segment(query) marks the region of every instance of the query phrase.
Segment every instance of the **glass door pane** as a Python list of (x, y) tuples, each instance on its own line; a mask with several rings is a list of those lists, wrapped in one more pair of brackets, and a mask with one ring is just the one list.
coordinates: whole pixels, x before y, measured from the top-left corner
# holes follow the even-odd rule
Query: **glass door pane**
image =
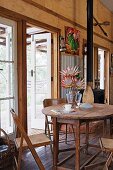
[[(31, 36), (31, 46), (30, 44), (27, 48), (28, 59), (27, 63), (29, 64), (27, 65), (28, 69), (27, 90), (28, 88), (28, 103), (29, 127), (33, 128), (44, 129), (45, 123), (45, 118), (43, 114), (42, 115), (43, 101), (46, 98), (51, 98), (51, 34), (49, 33), (45, 33), (43, 34), (36, 34)], [(31, 61), (30, 59), (31, 57)]]
[(17, 90), (16, 81), (17, 83), (16, 76), (17, 78), (16, 73), (17, 73), (16, 68), (16, 36), (17, 38), (16, 31), (16, 22), (3, 18), (0, 17), (0, 128), (3, 128), (8, 134), (13, 133), (13, 123), (12, 118), (10, 113), (10, 109), (13, 108), (15, 109), (16, 108), (15, 101), (15, 95)]

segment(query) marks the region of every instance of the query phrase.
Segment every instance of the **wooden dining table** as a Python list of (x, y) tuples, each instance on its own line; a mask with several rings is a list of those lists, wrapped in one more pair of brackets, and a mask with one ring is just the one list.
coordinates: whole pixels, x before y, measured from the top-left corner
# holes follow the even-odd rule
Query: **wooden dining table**
[[(59, 141), (58, 143), (59, 137), (59, 124), (62, 123), (68, 123), (76, 126), (75, 137), (76, 135), (75, 146), (76, 144), (75, 151), (75, 168), (76, 170), (80, 170), (80, 127), (81, 123), (86, 122), (88, 123), (92, 121), (103, 120), (104, 122), (104, 135), (106, 132), (106, 120), (109, 119), (110, 121), (110, 135), (112, 132), (113, 112), (113, 105), (101, 104), (93, 104), (93, 107), (89, 109), (78, 108), (74, 107), (70, 112), (65, 112), (64, 105), (65, 104), (60, 104), (56, 106), (51, 106), (47, 107), (42, 110), (42, 113), (48, 116), (51, 116), (53, 120), (53, 159), (53, 169), (57, 169), (58, 165), (58, 161), (59, 145)], [(86, 143), (88, 147), (88, 139), (89, 141), (88, 134), (88, 127), (87, 125), (86, 132)]]

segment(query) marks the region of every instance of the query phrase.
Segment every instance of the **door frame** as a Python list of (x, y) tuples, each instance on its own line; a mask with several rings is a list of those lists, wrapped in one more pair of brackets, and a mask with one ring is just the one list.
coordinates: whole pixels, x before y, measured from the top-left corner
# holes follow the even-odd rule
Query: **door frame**
[[(107, 70), (106, 68), (106, 73), (105, 73), (107, 77), (107, 83), (106, 84), (108, 85), (105, 85), (105, 103), (107, 101), (108, 104), (110, 104), (110, 75), (109, 71), (110, 63), (110, 49), (107, 48), (96, 43), (93, 43), (93, 50), (94, 48), (93, 52), (94, 56), (93, 54), (93, 62), (94, 63), (96, 58), (95, 57), (94, 55), (96, 54), (97, 55), (98, 48), (102, 49), (106, 52), (105, 59)], [(94, 84), (95, 74), (98, 74), (96, 73), (95, 72), (96, 68), (97, 69), (95, 65), (93, 63), (93, 83), (92, 81), (91, 87), (94, 88)], [(86, 39), (83, 39), (83, 49), (85, 49), (86, 45), (86, 41), (87, 43)], [(84, 56), (82, 57), (87, 56), (86, 51), (84, 51), (83, 55)], [(84, 64), (84, 58), (83, 60), (83, 66)], [(83, 68), (84, 70), (84, 67)]]
[(54, 54), (53, 52), (54, 59), (52, 64), (53, 66), (53, 83), (52, 81), (53, 92), (52, 97), (54, 97), (56, 98), (60, 96), (60, 92), (59, 73), (60, 60), (59, 43), (59, 38), (61, 31), (60, 29), (47, 24), (31, 18), (15, 12), (10, 10), (3, 7), (0, 7), (0, 16), (11, 19), (12, 20), (17, 21), (17, 45), (17, 67), (18, 77), (17, 75), (18, 81), (18, 111), (20, 120), (22, 123), (27, 133), (27, 78), (26, 59), (26, 23), (29, 23), (34, 25), (48, 30), (48, 31), (53, 33), (53, 48)]
[[(106, 79), (104, 86), (105, 88), (105, 101), (104, 99), (105, 103), (110, 104), (110, 76), (109, 72), (110, 60), (110, 50), (104, 47), (97, 44), (94, 44), (94, 50), (96, 54), (98, 53), (98, 49), (100, 49), (104, 50), (105, 56), (104, 63), (105, 61), (105, 72), (104, 70)], [(94, 87), (95, 70), (96, 68), (95, 67), (97, 66), (93, 65), (93, 85)], [(93, 56), (93, 62), (95, 60)]]

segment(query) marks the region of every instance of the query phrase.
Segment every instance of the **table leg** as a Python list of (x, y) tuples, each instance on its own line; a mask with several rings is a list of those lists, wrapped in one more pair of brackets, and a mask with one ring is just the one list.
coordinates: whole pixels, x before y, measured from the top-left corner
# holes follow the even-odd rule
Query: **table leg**
[(76, 142), (75, 140), (76, 146), (76, 153), (75, 166), (76, 167), (75, 170), (80, 170), (80, 122), (81, 121), (77, 120), (76, 127)]
[(86, 154), (88, 154), (88, 150), (89, 138), (89, 123), (90, 122), (86, 121)]
[(53, 118), (53, 169), (56, 170), (57, 169), (58, 157), (59, 143), (59, 125), (57, 121), (57, 118)]
[(107, 119), (104, 119), (103, 130), (103, 136), (106, 137), (107, 131)]
[(113, 135), (113, 118), (111, 116), (110, 121), (110, 136)]

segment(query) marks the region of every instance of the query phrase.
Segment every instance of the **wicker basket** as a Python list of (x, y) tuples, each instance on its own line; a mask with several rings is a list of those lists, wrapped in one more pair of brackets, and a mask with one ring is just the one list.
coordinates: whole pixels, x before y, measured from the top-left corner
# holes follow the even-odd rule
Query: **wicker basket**
[(0, 134), (3, 133), (3, 136), (0, 136), (0, 169), (7, 169), (9, 167), (13, 166), (14, 158), (15, 151), (15, 147), (14, 142), (10, 140), (7, 134), (4, 130), (0, 128)]

